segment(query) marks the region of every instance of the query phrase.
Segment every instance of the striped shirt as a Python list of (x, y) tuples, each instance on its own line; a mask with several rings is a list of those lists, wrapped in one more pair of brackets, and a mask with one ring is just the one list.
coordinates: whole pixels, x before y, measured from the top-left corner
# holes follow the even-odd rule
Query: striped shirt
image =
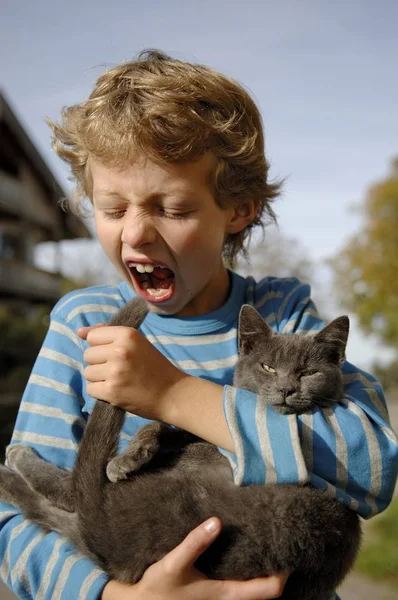
[[(257, 401), (256, 394), (232, 386), (234, 368), (237, 361), (237, 328), (239, 309), (243, 303), (252, 304), (275, 331), (286, 333), (315, 331), (324, 326), (311, 300), (309, 287), (292, 278), (264, 278), (260, 282), (231, 273), (231, 290), (227, 302), (215, 312), (199, 317), (178, 318), (149, 313), (140, 330), (166, 357), (182, 370), (224, 386), (224, 413), (234, 442), (235, 454), (221, 450), (230, 460), (236, 484), (292, 483), (301, 484), (308, 482), (336, 496), (366, 518), (384, 510), (391, 500), (397, 469), (397, 441), (390, 427), (385, 401), (380, 386), (374, 378), (348, 363), (344, 364), (345, 396), (334, 408), (318, 409), (301, 416), (279, 414), (271, 407)], [(72, 469), (85, 424), (95, 402), (85, 391), (83, 352), (88, 345), (75, 334), (78, 327), (107, 321), (135, 294), (125, 282), (112, 286), (97, 286), (72, 292), (60, 300), (52, 311), (50, 327), (23, 396), (12, 440), (33, 446), (43, 458), (63, 468)], [(0, 575), (20, 598), (42, 600), (93, 600), (99, 598), (108, 577), (89, 560), (78, 553), (72, 544), (55, 532), (46, 534), (10, 505), (0, 504)], [(135, 432), (148, 421), (130, 413), (126, 418), (119, 449), (124, 449)]]

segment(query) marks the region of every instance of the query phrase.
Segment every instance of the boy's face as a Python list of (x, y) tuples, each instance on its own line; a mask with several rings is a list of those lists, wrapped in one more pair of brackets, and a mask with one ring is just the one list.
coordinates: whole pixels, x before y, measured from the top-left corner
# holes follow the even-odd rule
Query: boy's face
[(137, 294), (147, 300), (150, 311), (179, 316), (198, 316), (212, 311), (221, 306), (227, 298), (229, 287), (228, 275), (222, 261), (222, 251), (226, 234), (242, 230), (251, 220), (246, 211), (232, 207), (223, 210), (216, 204), (209, 182), (215, 159), (208, 153), (195, 163), (161, 166), (142, 156), (124, 169), (110, 168), (91, 160), (90, 167), (92, 177), (94, 213), (98, 237), (103, 248), (114, 265)]

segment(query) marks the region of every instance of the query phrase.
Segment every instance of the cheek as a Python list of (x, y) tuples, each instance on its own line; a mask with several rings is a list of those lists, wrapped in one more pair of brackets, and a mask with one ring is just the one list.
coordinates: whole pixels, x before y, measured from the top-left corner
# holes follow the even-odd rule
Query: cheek
[(324, 386), (324, 380), (315, 376), (310, 378), (301, 378), (300, 383), (301, 392), (304, 394), (313, 396), (320, 392)]
[(109, 258), (113, 258), (116, 252), (117, 254), (120, 246), (120, 233), (118, 232), (116, 227), (114, 227), (112, 223), (107, 223), (100, 219), (96, 218), (95, 221), (95, 227), (98, 239), (102, 247)]
[(223, 244), (223, 237), (214, 233), (211, 227), (205, 228), (194, 225), (191, 227), (182, 228), (178, 231), (175, 231), (173, 236), (170, 236), (171, 241), (169, 245), (172, 249), (184, 259), (192, 259), (195, 257), (200, 256), (203, 260), (206, 256), (214, 258), (214, 254), (221, 255)]

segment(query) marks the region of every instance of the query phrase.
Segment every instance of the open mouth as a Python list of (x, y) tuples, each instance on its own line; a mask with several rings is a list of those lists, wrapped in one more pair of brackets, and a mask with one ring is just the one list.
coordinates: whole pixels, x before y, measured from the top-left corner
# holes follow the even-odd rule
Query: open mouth
[(146, 264), (126, 263), (133, 279), (137, 293), (147, 301), (156, 303), (163, 302), (170, 299), (174, 292), (175, 275), (171, 269), (162, 265)]

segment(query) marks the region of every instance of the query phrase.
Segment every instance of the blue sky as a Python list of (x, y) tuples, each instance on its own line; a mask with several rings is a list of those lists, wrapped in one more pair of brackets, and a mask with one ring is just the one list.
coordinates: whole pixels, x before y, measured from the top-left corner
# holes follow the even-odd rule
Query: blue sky
[[(97, 76), (107, 67), (132, 58), (140, 50), (150, 47), (159, 48), (177, 57), (207, 64), (237, 79), (249, 89), (258, 103), (264, 119), (267, 150), (274, 177), (287, 177), (284, 195), (276, 207), (282, 232), (301, 240), (323, 273), (322, 261), (335, 253), (360, 226), (360, 216), (349, 209), (361, 200), (370, 184), (386, 175), (391, 158), (398, 153), (398, 85), (397, 78), (398, 36), (398, 2), (391, 0), (334, 0), (213, 0), (115, 1), (2, 0), (0, 11), (0, 84), (39, 149), (67, 190), (67, 169), (51, 152), (45, 116), (57, 119), (62, 106), (80, 101), (88, 95)], [(354, 333), (350, 343), (351, 360), (366, 366), (380, 348), (371, 340)]]

